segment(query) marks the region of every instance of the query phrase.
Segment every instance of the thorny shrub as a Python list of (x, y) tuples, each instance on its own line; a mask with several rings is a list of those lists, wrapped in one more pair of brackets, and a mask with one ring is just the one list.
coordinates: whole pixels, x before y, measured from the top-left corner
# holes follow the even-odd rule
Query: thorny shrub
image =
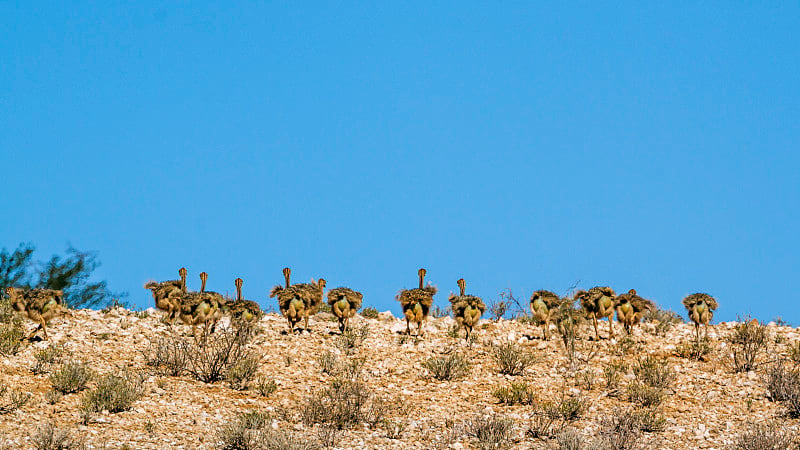
[(747, 372), (755, 369), (759, 357), (761, 353), (765, 352), (769, 338), (768, 330), (766, 325), (748, 317), (745, 317), (736, 324), (734, 330), (727, 338), (728, 341), (731, 345), (731, 355), (734, 372)]
[(85, 447), (83, 441), (79, 438), (74, 438), (69, 430), (61, 429), (51, 423), (47, 423), (38, 428), (29, 436), (34, 447), (38, 450), (77, 450)]
[(737, 450), (780, 450), (793, 448), (797, 448), (800, 439), (796, 433), (776, 423), (766, 423), (764, 424), (751, 424), (748, 429), (737, 436), (734, 443), (731, 448)]
[(784, 403), (787, 415), (794, 418), (800, 417), (800, 368), (790, 368), (785, 365), (783, 361), (778, 361), (770, 366), (765, 372), (762, 379), (768, 395), (771, 400)]
[(491, 449), (504, 448), (509, 446), (513, 443), (514, 431), (514, 423), (512, 419), (496, 415), (485, 416), (479, 415), (469, 420), (465, 424), (465, 430), (467, 435), (477, 440), (478, 448), (483, 449)]
[(25, 393), (15, 390), (9, 391), (8, 387), (0, 381), (0, 415), (6, 414), (14, 411), (22, 407), (32, 398), (30, 393)]

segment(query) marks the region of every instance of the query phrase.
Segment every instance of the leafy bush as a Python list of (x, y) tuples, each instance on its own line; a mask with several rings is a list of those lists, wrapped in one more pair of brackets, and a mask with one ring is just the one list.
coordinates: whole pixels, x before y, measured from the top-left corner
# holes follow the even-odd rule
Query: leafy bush
[(744, 372), (753, 370), (756, 366), (758, 358), (761, 353), (765, 352), (769, 337), (766, 325), (748, 317), (738, 322), (732, 332), (727, 339), (731, 346), (733, 367), (735, 372)]
[(527, 382), (520, 382), (518, 383), (512, 382), (507, 386), (499, 386), (493, 390), (493, 394), (502, 404), (509, 405), (521, 404), (522, 405), (529, 405), (533, 403), (535, 399), (535, 394), (533, 390)]
[(471, 370), (471, 365), (467, 358), (458, 353), (454, 352), (448, 355), (437, 357), (431, 357), (421, 364), (425, 367), (435, 379), (447, 381), (463, 378), (469, 374)]
[(114, 374), (110, 373), (98, 378), (96, 387), (87, 391), (83, 398), (82, 409), (93, 412), (97, 412), (106, 410), (113, 413), (129, 410), (134, 402), (143, 396), (145, 392), (144, 379), (140, 374), (129, 371), (123, 371), (121, 374)]
[(30, 400), (31, 394), (18, 391), (9, 391), (8, 387), (0, 381), (0, 415), (12, 412), (22, 407)]
[(492, 352), (493, 358), (498, 366), (499, 373), (513, 376), (522, 375), (527, 368), (536, 361), (536, 357), (522, 349), (516, 344), (510, 342), (494, 346)]
[(54, 389), (64, 394), (79, 392), (84, 389), (93, 376), (93, 372), (85, 363), (73, 361), (69, 361), (60, 365), (59, 368), (52, 372), (50, 376), (50, 380)]
[(362, 309), (361, 313), (360, 313), (362, 317), (370, 319), (374, 319), (378, 318), (379, 314), (379, 312), (373, 307), (367, 307)]
[(514, 423), (511, 419), (495, 415), (489, 416), (477, 416), (466, 422), (465, 426), (467, 435), (476, 439), (480, 449), (494, 449), (507, 447), (512, 443)]

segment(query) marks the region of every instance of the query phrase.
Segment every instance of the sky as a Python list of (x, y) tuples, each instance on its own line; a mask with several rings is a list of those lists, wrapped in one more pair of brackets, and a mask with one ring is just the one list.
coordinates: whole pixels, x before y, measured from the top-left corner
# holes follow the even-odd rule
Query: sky
[(0, 209), (0, 247), (15, 248), (21, 242), (33, 243), (41, 260), (72, 246), (97, 252), (102, 265), (95, 273), (136, 307), (153, 306), (145, 281), (175, 279), (180, 266), (189, 269), (189, 288), (199, 289), (199, 271), (209, 272), (209, 289), (230, 294), (235, 277), (243, 277), (245, 297), (275, 308), (268, 289), (282, 282), (281, 268), (292, 267), (293, 283), (323, 277), (331, 288), (344, 285), (364, 292), (364, 304), (399, 314), (398, 289), (415, 287), (420, 266), (439, 290), (435, 303), (444, 308), (458, 278), (466, 278), (468, 292), (490, 301), (506, 288), (526, 302), (536, 288), (564, 294), (572, 287), (608, 285), (621, 293), (633, 288), (662, 307), (685, 313), (679, 301), (691, 292), (708, 292), (721, 302), (715, 322), (750, 313), (764, 321), (779, 316), (800, 326), (796, 283), (800, 277), (800, 153), (800, 5), (792, 2), (281, 2), (0, 2)]

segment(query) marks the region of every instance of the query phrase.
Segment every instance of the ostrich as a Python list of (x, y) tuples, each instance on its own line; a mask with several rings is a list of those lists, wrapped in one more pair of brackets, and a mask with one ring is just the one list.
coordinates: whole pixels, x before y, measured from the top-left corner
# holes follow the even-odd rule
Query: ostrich
[(424, 278), (426, 274), (426, 270), (422, 268), (418, 270), (419, 280), (419, 287), (415, 289), (405, 290), (401, 290), (396, 298), (401, 304), (407, 323), (407, 334), (410, 335), (410, 323), (415, 322), (418, 326), (418, 336), (422, 336), (424, 332), (422, 328), (424, 322), (433, 303), (433, 297), (437, 292), (437, 288), (430, 285), (424, 286)]
[(340, 330), (343, 334), (349, 327), (349, 319), (355, 315), (362, 304), (363, 294), (346, 287), (339, 287), (329, 291), (327, 295), (328, 303), (331, 307), (332, 313), (338, 318)]
[(705, 338), (707, 338), (708, 328), (709, 323), (713, 317), (714, 310), (718, 308), (718, 302), (710, 295), (703, 293), (695, 293), (683, 298), (682, 303), (688, 311), (689, 318), (694, 322), (696, 330), (696, 340), (700, 340), (699, 326), (702, 324), (705, 325)]
[(63, 291), (59, 290), (45, 289), (34, 289), (22, 292), (13, 287), (9, 286), (4, 290), (9, 297), (10, 304), (15, 311), (23, 313), (32, 321), (39, 325), (28, 338), (31, 341), (39, 330), (43, 330), (45, 340), (48, 339), (46, 328), (46, 323), (51, 319), (61, 314), (63, 310)]
[(562, 300), (553, 292), (545, 290), (538, 290), (533, 293), (530, 299), (530, 307), (534, 318), (543, 324), (543, 336), (544, 340), (549, 340), (549, 324), (552, 317)]
[(245, 300), (242, 296), (242, 290), (243, 280), (240, 278), (236, 278), (234, 282), (237, 290), (237, 296), (235, 301), (227, 303), (227, 308), (231, 315), (235, 319), (240, 319), (248, 322), (254, 319), (257, 321), (264, 315), (260, 307), (256, 302), (249, 300)]
[(652, 310), (656, 307), (653, 302), (641, 297), (637, 294), (635, 289), (631, 289), (628, 293), (617, 296), (617, 304), (616, 308), (617, 316), (617, 320), (623, 324), (627, 334), (631, 334), (633, 326), (639, 322), (646, 310)]
[(181, 296), (187, 292), (186, 287), (186, 280), (187, 270), (183, 267), (178, 270), (180, 280), (172, 280), (160, 282), (151, 281), (145, 284), (143, 288), (151, 290), (154, 300), (156, 308), (166, 312), (168, 321), (171, 325), (180, 312), (181, 308)]
[(486, 306), (480, 297), (465, 294), (466, 281), (462, 278), (457, 281), (460, 292), (458, 296), (451, 294), (449, 299), (454, 316), (458, 324), (463, 326), (466, 332), (465, 339), (468, 339), (473, 329), (486, 309)]
[(581, 290), (575, 293), (575, 298), (579, 300), (587, 315), (592, 318), (596, 336), (596, 340), (600, 340), (598, 329), (598, 320), (607, 317), (609, 324), (609, 338), (614, 338), (613, 323), (613, 317), (616, 304), (615, 293), (610, 287), (604, 286), (598, 286), (592, 288), (587, 291)]
[(293, 332), (296, 323), (303, 319), (305, 324), (305, 330), (308, 331), (308, 320), (309, 316), (316, 313), (322, 301), (326, 281), (321, 278), (316, 283), (312, 278), (311, 283), (307, 283), (290, 285), (290, 276), (291, 272), (290, 268), (284, 268), (283, 272), (285, 279), (285, 287), (277, 285), (270, 291), (270, 297), (277, 297), (279, 307), (282, 313), (289, 321), (289, 333)]

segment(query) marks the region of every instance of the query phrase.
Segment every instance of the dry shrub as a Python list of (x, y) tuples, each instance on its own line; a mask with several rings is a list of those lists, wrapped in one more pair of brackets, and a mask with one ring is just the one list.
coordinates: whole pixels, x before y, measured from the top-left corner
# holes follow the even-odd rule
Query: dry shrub
[(378, 318), (379, 314), (379, 313), (376, 308), (372, 307), (365, 307), (367, 308), (363, 308), (360, 314), (362, 317), (370, 319), (374, 319)]
[(797, 448), (799, 439), (797, 433), (790, 430), (776, 423), (768, 423), (764, 424), (751, 424), (746, 431), (738, 435), (734, 443), (730, 448), (738, 450), (781, 450), (793, 448)]
[(493, 395), (502, 404), (511, 406), (516, 404), (529, 405), (533, 403), (535, 399), (535, 392), (529, 385), (527, 382), (512, 382), (507, 386), (499, 386), (493, 390)]
[(608, 389), (615, 392), (619, 387), (620, 382), (622, 378), (628, 370), (628, 365), (623, 361), (616, 361), (605, 365), (603, 369), (606, 387)]
[(635, 376), (635, 380), (628, 385), (627, 393), (630, 401), (637, 403), (641, 406), (647, 408), (658, 406), (662, 402), (667, 390), (671, 387), (677, 376), (666, 361), (658, 359), (652, 356), (647, 356), (639, 359), (633, 367), (633, 372)]
[(471, 365), (467, 358), (455, 351), (450, 354), (438, 357), (430, 357), (421, 365), (430, 372), (431, 376), (438, 380), (446, 381), (459, 379), (468, 375), (471, 370)]
[(707, 356), (712, 353), (713, 350), (707, 338), (704, 337), (699, 340), (694, 339), (678, 344), (676, 348), (676, 356), (683, 358), (699, 361), (704, 361)]
[(250, 355), (243, 358), (236, 362), (225, 371), (225, 378), (231, 388), (235, 390), (243, 390), (247, 389), (248, 384), (254, 377), (258, 368), (259, 362), (259, 358), (254, 355)]
[(731, 345), (731, 349), (733, 368), (735, 372), (744, 372), (754, 370), (757, 364), (757, 361), (761, 353), (765, 352), (769, 338), (767, 326), (748, 316), (739, 320), (734, 329), (727, 339)]
[(568, 428), (555, 435), (555, 448), (558, 450), (581, 450), (591, 448), (589, 443), (587, 443), (586, 438), (578, 431), (573, 428)]
[(309, 425), (319, 424), (331, 426), (340, 430), (350, 428), (355, 425), (366, 422), (371, 425), (378, 423), (387, 412), (388, 406), (374, 394), (367, 384), (357, 379), (346, 379), (336, 378), (331, 381), (330, 385), (314, 393), (307, 399), (302, 407), (301, 412), (304, 422)]
[(509, 446), (513, 443), (514, 431), (514, 423), (511, 419), (496, 415), (484, 416), (479, 415), (469, 420), (465, 423), (465, 430), (467, 435), (477, 440), (478, 448), (483, 449), (491, 449), (504, 448)]
[(61, 363), (64, 357), (69, 355), (69, 352), (61, 345), (50, 344), (47, 348), (37, 351), (34, 355), (34, 364), (31, 368), (31, 371), (35, 374), (39, 374), (48, 373), (54, 365)]
[(356, 327), (350, 327), (335, 339), (334, 345), (346, 354), (350, 354), (360, 347), (369, 335), (370, 329), (369, 325), (366, 323), (362, 323)]
[(144, 377), (139, 373), (125, 370), (118, 374), (109, 373), (102, 376), (97, 380), (96, 388), (88, 390), (84, 396), (81, 408), (85, 411), (93, 412), (97, 412), (106, 410), (112, 413), (120, 412), (129, 410), (134, 402), (143, 396), (146, 390), (144, 383)]
[(640, 423), (640, 419), (634, 412), (630, 411), (615, 410), (612, 414), (604, 416), (601, 420), (600, 425), (599, 440), (598, 444), (599, 448), (619, 450), (630, 450), (642, 448), (642, 433)]
[(14, 390), (10, 391), (8, 387), (0, 381), (0, 415), (10, 413), (22, 407), (30, 400), (31, 394), (26, 392), (26, 393)]
[(533, 438), (542, 439), (553, 438), (566, 429), (568, 424), (580, 418), (588, 408), (588, 404), (584, 398), (579, 396), (567, 396), (562, 393), (562, 397), (558, 401), (535, 404), (534, 410), (530, 420), (526, 434)]
[(515, 376), (522, 375), (529, 366), (536, 362), (536, 357), (523, 349), (515, 343), (507, 343), (494, 346), (492, 352), (493, 358), (498, 366), (498, 370), (500, 374)]
[(240, 414), (233, 420), (226, 422), (216, 433), (218, 448), (225, 450), (310, 450), (320, 448), (313, 442), (309, 442), (303, 437), (280, 430), (275, 431), (270, 428), (271, 417), (266, 413), (258, 411), (249, 411)]
[(60, 429), (51, 423), (46, 423), (36, 429), (33, 433), (29, 435), (35, 449), (40, 450), (74, 450), (85, 448), (83, 441), (79, 438), (72, 437), (70, 430)]
[(261, 376), (256, 379), (255, 386), (255, 390), (263, 397), (268, 397), (278, 390), (278, 386), (275, 380), (265, 376)]
[(665, 336), (672, 328), (676, 324), (681, 324), (685, 322), (680, 315), (671, 310), (667, 310), (656, 308), (655, 309), (647, 310), (642, 318), (643, 322), (650, 323), (656, 323), (654, 333), (659, 336)]
[(796, 341), (788, 346), (788, 351), (790, 360), (795, 364), (800, 364), (800, 341)]
[(60, 365), (59, 368), (52, 372), (50, 376), (50, 380), (54, 389), (64, 394), (74, 393), (85, 389), (87, 384), (93, 378), (93, 371), (85, 363), (74, 361), (69, 361)]
[(779, 361), (770, 366), (762, 377), (763, 383), (771, 400), (783, 403), (786, 408), (786, 414), (791, 417), (795, 418), (800, 417), (800, 369), (796, 368), (788, 368), (783, 361)]

